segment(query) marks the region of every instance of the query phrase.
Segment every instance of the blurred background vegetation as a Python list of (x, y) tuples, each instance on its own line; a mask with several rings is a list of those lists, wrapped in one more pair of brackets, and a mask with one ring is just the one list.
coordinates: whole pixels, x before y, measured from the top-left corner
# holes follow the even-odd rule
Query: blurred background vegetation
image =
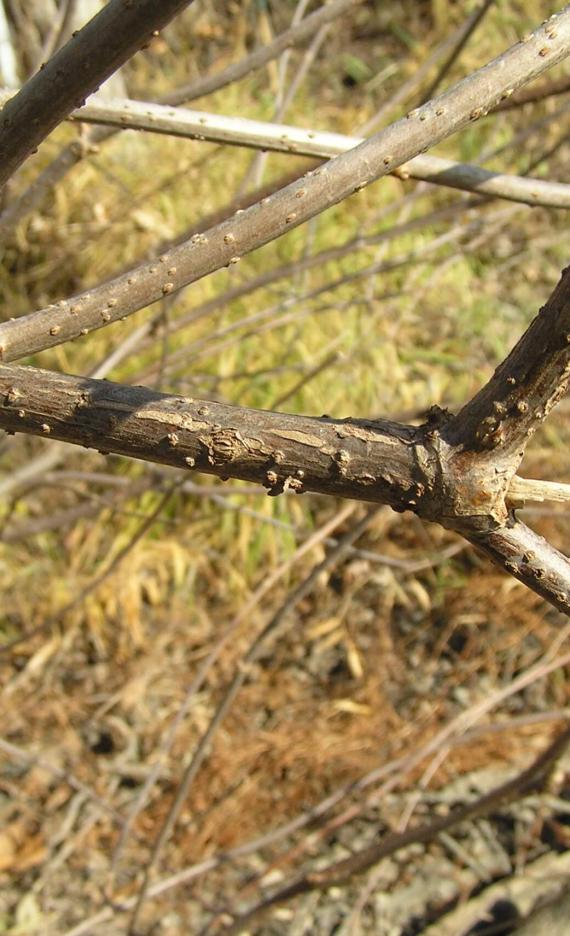
[[(448, 723), (556, 651), (569, 652), (564, 618), (514, 580), (504, 577), (454, 535), (409, 515), (378, 509), (348, 551), (317, 573), (295, 601), (292, 595), (367, 511), (314, 495), (270, 497), (263, 491), (29, 438), (3, 437), (0, 534), (2, 729), (0, 803), (0, 933), (64, 933), (101, 908), (121, 825), (155, 766), (158, 774), (116, 860), (111, 891), (118, 902), (133, 895), (188, 762), (250, 645), (281, 609), (285, 609), (212, 742), (153, 873), (172, 873), (287, 822), (340, 786), (413, 751)], [(422, 421), (432, 403), (455, 409), (489, 376), (548, 296), (568, 259), (568, 222), (563, 212), (495, 201), (390, 176), (263, 249), (120, 324), (37, 356), (32, 364), (76, 374), (89, 374), (119, 346), (123, 357), (105, 375), (114, 380), (259, 408)], [(308, 166), (307, 159), (126, 131), (88, 152), (33, 213), (2, 235), (0, 289), (3, 317), (17, 316), (99, 283), (236, 204), (234, 200)], [(476, 8), (472, 0), (360, 4), (311, 43), (191, 106), (217, 112), (353, 134), (380, 112), (379, 128), (420, 102), (449, 53), (443, 44)], [(148, 100), (207, 72), (219, 70), (288, 28), (298, 4), (200, 0), (120, 72), (129, 95)], [(452, 745), (425, 781), (426, 760), (411, 766), (398, 789), (438, 788), (466, 773), (520, 762), (542, 744), (569, 702), (563, 667), (481, 713), (477, 743)], [(492, 115), (437, 147), (436, 153), (501, 171), (568, 181), (568, 95)], [(245, 882), (276, 858), (270, 847), (147, 902), (141, 918), (154, 934), (198, 932), (211, 905), (234, 899)], [(557, 9), (553, 2), (496, 0), (444, 78), (441, 90), (492, 58)], [(563, 402), (530, 448), (521, 473), (563, 482), (569, 474), (567, 408)], [(4, 201), (8, 206), (84, 127), (69, 124), (56, 130), (10, 185)], [(533, 508), (526, 519), (564, 550), (568, 527), (564, 510)], [(285, 915), (251, 932), (293, 932), (293, 918)], [(183, 712), (189, 688), (212, 651), (218, 654)], [(127, 932), (124, 914), (84, 932)], [(382, 934), (379, 918), (360, 913), (359, 926)], [(306, 840), (281, 869), (303, 866)], [(423, 932), (402, 918), (390, 932)], [(68, 781), (73, 774), (112, 810)], [(283, 272), (256, 289), (256, 279), (283, 266)], [(386, 819), (378, 805), (366, 816), (381, 824)], [(320, 921), (309, 932), (342, 932)], [(292, 82), (301, 75), (295, 95), (282, 107)], [(337, 257), (312, 257), (347, 244)], [(136, 339), (139, 328), (152, 319), (152, 332)], [(546, 847), (537, 826), (531, 848)], [(172, 745), (159, 754), (178, 717)], [(358, 891), (341, 897), (352, 911)], [(562, 64), (551, 77), (570, 74)]]

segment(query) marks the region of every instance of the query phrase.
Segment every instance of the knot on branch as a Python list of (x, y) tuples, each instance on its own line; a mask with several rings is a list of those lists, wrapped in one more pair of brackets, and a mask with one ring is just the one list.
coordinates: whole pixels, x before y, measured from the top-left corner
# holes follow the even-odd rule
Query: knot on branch
[(438, 421), (430, 420), (420, 428), (415, 448), (416, 466), (420, 482), (424, 485), (426, 494), (419, 505), (418, 514), (424, 518), (438, 522), (446, 527), (465, 534), (486, 533), (501, 527), (507, 522), (509, 515), (506, 498), (511, 480), (519, 462), (511, 454), (497, 449), (492, 452), (467, 449), (448, 440), (446, 430), (453, 418), (442, 410)]

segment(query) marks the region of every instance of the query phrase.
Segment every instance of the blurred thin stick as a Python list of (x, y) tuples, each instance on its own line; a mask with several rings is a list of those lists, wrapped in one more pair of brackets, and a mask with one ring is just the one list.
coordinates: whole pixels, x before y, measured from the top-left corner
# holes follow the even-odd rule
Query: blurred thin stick
[(334, 21), (352, 6), (355, 6), (363, 0), (332, 0), (276, 37), (270, 44), (256, 49), (244, 58), (223, 70), (212, 75), (192, 81), (160, 97), (158, 102), (176, 106), (208, 95), (238, 81), (277, 58), (289, 47), (302, 42), (311, 36), (326, 23)]
[(23, 764), (28, 768), (37, 767), (47, 772), (96, 804), (101, 811), (113, 819), (115, 823), (123, 826), (125, 821), (121, 813), (108, 803), (96, 792), (80, 780), (70, 771), (59, 767), (39, 755), (29, 753), (12, 742), (0, 737), (0, 749), (9, 757)]
[(120, 857), (135, 821), (147, 802), (152, 787), (156, 782), (165, 759), (173, 744), (177, 730), (187, 713), (191, 703), (203, 685), (208, 674), (229, 640), (236, 632), (245, 619), (249, 619), (253, 611), (280, 580), (309, 552), (323, 541), (327, 542), (334, 529), (348, 519), (356, 511), (356, 505), (349, 504), (309, 537), (295, 550), (294, 554), (282, 563), (268, 576), (264, 576), (262, 581), (219, 639), (203, 663), (188, 690), (173, 722), (159, 749), (157, 762), (148, 777), (129, 813), (113, 854), (110, 873), (111, 877), (115, 874)]
[[(307, 873), (280, 888), (270, 896), (264, 898), (245, 912), (232, 914), (233, 922), (228, 925), (222, 925), (216, 931), (227, 936), (240, 933), (252, 921), (258, 919), (271, 907), (314, 889), (325, 889), (332, 886), (346, 883), (353, 875), (361, 873), (377, 864), (380, 860), (413, 843), (427, 844), (435, 839), (441, 832), (469, 819), (487, 815), (493, 810), (523, 798), (531, 791), (542, 788), (548, 780), (555, 765), (570, 741), (570, 726), (567, 722), (564, 728), (530, 766), (521, 771), (514, 777), (473, 801), (451, 809), (449, 813), (401, 833), (389, 833), (379, 842), (352, 854), (349, 858), (336, 862), (321, 870)], [(227, 911), (221, 916), (227, 919)], [(202, 932), (211, 931), (209, 926)]]
[[(316, 314), (316, 309), (305, 309), (285, 315), (280, 314), (292, 306), (301, 305), (347, 284), (365, 280), (406, 267), (420, 266), (427, 262), (431, 256), (442, 248), (481, 230), (481, 219), (464, 223), (458, 223), (439, 236), (424, 244), (416, 252), (370, 265), (355, 272), (346, 274), (313, 290), (304, 296), (290, 298), (259, 312), (241, 319), (192, 343), (191, 348), (181, 348), (170, 355), (168, 365), (169, 373), (180, 362), (186, 371), (196, 361), (212, 354), (218, 354), (234, 344), (235, 338), (227, 340), (227, 336), (255, 324), (255, 334), (279, 328), (293, 320)], [(512, 216), (513, 208), (500, 210), (487, 218), (488, 232), (492, 230), (490, 222), (503, 224), (505, 219)], [(402, 299), (409, 295), (408, 291), (395, 289), (374, 297), (379, 302), (389, 299)], [(144, 383), (153, 378), (156, 372), (156, 365), (150, 365), (143, 371), (137, 373), (135, 379)], [(339, 310), (343, 306), (336, 302), (333, 307)], [(352, 306), (355, 300), (348, 300), (347, 305)], [(328, 311), (331, 306), (325, 305), (323, 311)], [(482, 235), (485, 240), (488, 236), (484, 230)], [(222, 343), (219, 338), (226, 338)]]
[(484, 0), (480, 7), (476, 9), (466, 22), (461, 31), (457, 34), (456, 41), (449, 56), (442, 65), (436, 76), (422, 96), (419, 104), (423, 104), (433, 96), (457, 60), (476, 29), (492, 5), (494, 4), (495, 0)]
[(119, 506), (126, 501), (148, 490), (157, 484), (151, 477), (138, 480), (130, 480), (129, 487), (114, 493), (110, 496), (100, 498), (93, 494), (88, 495), (89, 500), (85, 503), (81, 503), (61, 510), (53, 510), (40, 516), (9, 525), (4, 524), (0, 532), (0, 543), (15, 543), (48, 531), (62, 530), (75, 523), (80, 519), (99, 516), (104, 510), (110, 510), (115, 514), (134, 516), (137, 515)]
[[(284, 87), (286, 72), (286, 62), (280, 63), (279, 74), (281, 82), (272, 121), (282, 121), (300, 88), (317, 56), (319, 51), (331, 28), (331, 24), (327, 24), (320, 29), (306, 51), (300, 64), (296, 70), (287, 92)], [(267, 152), (256, 153), (238, 194), (238, 196), (249, 188), (251, 183), (255, 188), (261, 186), (264, 168), (267, 162)], [(282, 59), (289, 58), (286, 52)]]
[(303, 598), (310, 594), (322, 573), (334, 566), (342, 559), (353, 542), (363, 534), (382, 508), (375, 506), (368, 508), (363, 518), (340, 538), (337, 545), (301, 582), (254, 640), (239, 662), (233, 680), (227, 687), (225, 693), (197, 747), (180, 783), (178, 791), (154, 844), (151, 855), (146, 867), (138, 899), (131, 918), (130, 931), (134, 932), (150, 884), (152, 871), (158, 862), (163, 847), (170, 835), (180, 811), (200, 767), (210, 748), (215, 734), (229, 710), (246, 679), (251, 674), (253, 666), (262, 649), (266, 649), (269, 642), (281, 636), (289, 614)]
[(424, 62), (413, 70), (412, 76), (403, 82), (399, 82), (397, 91), (384, 103), (376, 113), (363, 124), (360, 130), (363, 136), (375, 131), (389, 113), (404, 101), (409, 99), (440, 59), (450, 50), (453, 55), (456, 48), (461, 47), (465, 36), (469, 36), (472, 30), (477, 24), (481, 16), (481, 10), (485, 4), (477, 8), (453, 33), (441, 42)]
[[(344, 243), (272, 269), (268, 270), (230, 288), (214, 297), (191, 308), (189, 312), (172, 322), (168, 328), (169, 335), (177, 332), (220, 309), (227, 307), (229, 303), (249, 295), (261, 288), (267, 288), (299, 271), (312, 269), (340, 259), (367, 246), (390, 241), (399, 236), (448, 219), (475, 206), (475, 200), (467, 202), (458, 200), (447, 206), (435, 209), (402, 225), (395, 225), (376, 234), (348, 239)], [(140, 350), (146, 350), (154, 340), (152, 335), (147, 335), (142, 342)]]
[[(388, 778), (379, 789), (370, 794), (364, 802), (350, 807), (318, 830), (303, 846), (304, 850), (314, 845), (316, 841), (327, 837), (331, 832), (356, 818), (364, 812), (374, 806), (395, 788), (401, 785), (403, 778), (428, 757), (438, 752), (448, 744), (452, 744), (491, 711), (508, 698), (559, 668), (570, 664), (570, 652), (558, 658), (560, 646), (570, 636), (570, 626), (567, 626), (536, 665), (528, 669), (505, 687), (492, 693), (457, 716), (424, 744), (419, 746), (416, 751), (389, 764), (370, 772), (363, 781), (353, 786), (353, 790), (366, 788), (388, 774)], [(285, 861), (288, 855), (282, 855), (280, 861)]]
[(44, 632), (66, 617), (71, 611), (77, 607), (105, 581), (117, 571), (121, 564), (156, 521), (160, 519), (160, 515), (181, 482), (177, 481), (171, 485), (153, 510), (130, 538), (127, 544), (111, 559), (106, 568), (81, 590), (79, 594), (72, 599), (59, 611), (51, 616), (41, 624), (7, 644), (0, 646), (0, 655), (4, 655), (15, 647)]
[(68, 31), (78, 5), (78, 0), (64, 0), (59, 8), (57, 17), (49, 33), (46, 38), (41, 51), (40, 59), (36, 64), (36, 69), (39, 69), (43, 63), (56, 53), (66, 40)]

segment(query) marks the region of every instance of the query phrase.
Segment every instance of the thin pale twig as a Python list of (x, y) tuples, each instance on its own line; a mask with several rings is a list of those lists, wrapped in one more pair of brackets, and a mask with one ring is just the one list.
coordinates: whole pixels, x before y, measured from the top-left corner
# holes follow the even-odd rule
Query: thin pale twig
[(380, 508), (374, 507), (368, 509), (364, 517), (343, 535), (337, 544), (326, 557), (311, 570), (259, 634), (255, 637), (248, 650), (240, 660), (233, 679), (226, 690), (184, 773), (174, 800), (154, 844), (150, 858), (145, 870), (143, 882), (131, 920), (130, 929), (134, 932), (151, 879), (151, 874), (159, 859), (161, 851), (173, 828), (183, 804), (187, 798), (193, 782), (211, 746), (214, 737), (250, 672), (261, 651), (273, 640), (281, 635), (286, 618), (297, 604), (310, 593), (321, 574), (341, 560), (349, 547), (368, 527)]
[[(106, 101), (93, 101), (69, 115), (68, 119), (86, 123), (94, 123), (122, 129), (136, 129), (148, 132), (248, 147), (259, 150), (328, 158), (347, 152), (366, 141), (364, 136), (348, 136), (331, 132), (197, 111), (177, 109), (150, 103), (117, 99)], [(561, 182), (502, 173), (436, 156), (418, 155), (394, 170), (394, 175), (402, 179), (411, 178), (474, 193), (535, 205), (564, 208), (570, 207), (570, 185)]]

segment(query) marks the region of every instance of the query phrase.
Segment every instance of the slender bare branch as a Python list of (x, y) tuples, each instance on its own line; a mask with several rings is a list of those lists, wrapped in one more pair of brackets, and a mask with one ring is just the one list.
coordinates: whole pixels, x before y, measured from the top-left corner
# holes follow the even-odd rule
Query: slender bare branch
[(422, 97), (420, 103), (424, 103), (432, 97), (440, 86), (444, 78), (449, 72), (459, 57), (466, 45), (492, 5), (494, 4), (495, 0), (484, 0), (484, 2), (476, 9), (466, 22), (463, 30), (459, 35), (449, 55), (440, 68), (437, 74)]
[[(68, 119), (125, 129), (129, 128), (199, 140), (204, 140), (259, 149), (327, 159), (348, 151), (364, 142), (366, 138), (252, 120), (135, 101), (114, 99), (107, 101), (94, 100), (70, 114)], [(535, 179), (494, 172), (476, 166), (427, 155), (418, 155), (393, 172), (400, 178), (413, 178), (476, 193), (534, 205), (564, 208), (570, 207), (570, 185), (541, 179)], [(10, 92), (0, 92), (8, 97)]]
[(146, 263), (94, 290), (0, 326), (0, 351), (5, 361), (13, 360), (86, 334), (128, 315), (224, 266), (237, 262), (244, 255), (278, 237), (400, 166), (425, 149), (481, 117), (504, 96), (566, 56), (570, 50), (570, 6), (528, 37), (442, 95), (348, 152), (343, 154), (240, 214), (164, 255), (159, 262)]
[[(166, 106), (193, 100), (203, 95), (203, 87), (218, 90), (278, 57), (284, 48), (297, 44), (305, 39), (324, 22), (331, 22), (351, 6), (358, 4), (362, 0), (338, 0), (319, 9), (310, 17), (286, 31), (268, 46), (256, 50), (237, 64), (213, 75), (193, 82), (162, 96), (159, 101)], [(58, 155), (38, 176), (0, 215), (0, 240), (5, 240), (17, 224), (40, 204), (43, 200), (76, 164), (115, 135), (117, 129), (113, 127), (99, 127), (91, 130), (85, 137), (67, 144)]]
[[(455, 202), (453, 204), (429, 212), (424, 215), (369, 236), (361, 236), (348, 240), (337, 246), (322, 250), (287, 264), (264, 271), (251, 279), (239, 283), (215, 297), (194, 307), (185, 315), (178, 318), (167, 325), (164, 332), (169, 335), (182, 329), (226, 306), (237, 299), (287, 278), (295, 273), (300, 273), (339, 259), (366, 247), (388, 242), (406, 233), (453, 218), (474, 204)], [(140, 346), (144, 350), (155, 341), (151, 333)]]
[(147, 42), (192, 0), (161, 0), (160, 5), (153, 0), (140, 0), (136, 3), (110, 0), (96, 17), (90, 21), (39, 71), (26, 84), (2, 109), (0, 129), (0, 185), (4, 184), (49, 133), (74, 109), (82, 105), (85, 98)]
[(359, 4), (363, 0), (332, 0), (301, 21), (279, 35), (269, 44), (258, 48), (244, 58), (223, 70), (193, 81), (166, 94), (158, 100), (162, 103), (177, 105), (206, 96), (241, 79), (279, 57), (285, 50), (294, 45), (299, 44), (309, 38), (326, 23), (332, 22), (352, 6)]

